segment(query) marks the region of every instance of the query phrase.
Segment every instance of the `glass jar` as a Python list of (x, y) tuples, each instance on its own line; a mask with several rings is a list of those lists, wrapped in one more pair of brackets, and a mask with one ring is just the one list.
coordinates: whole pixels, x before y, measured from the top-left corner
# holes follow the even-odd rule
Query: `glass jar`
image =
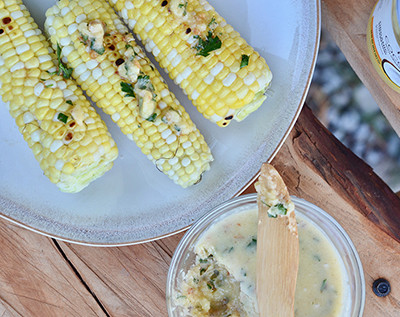
[[(363, 313), (365, 300), (365, 283), (362, 265), (356, 250), (352, 242), (347, 234), (337, 221), (320, 208), (302, 199), (291, 196), (292, 200), (296, 207), (296, 214), (301, 214), (302, 218), (314, 225), (324, 233), (331, 242), (343, 263), (344, 271), (347, 276), (349, 297), (344, 310), (340, 317), (361, 317)], [(224, 220), (228, 216), (248, 210), (257, 208), (257, 194), (248, 194), (231, 199), (213, 209), (194, 224), (181, 240), (175, 252), (171, 262), (167, 278), (166, 297), (168, 312), (169, 317), (186, 316), (183, 309), (177, 303), (176, 298), (178, 297), (180, 286), (185, 274), (195, 262), (195, 258), (194, 247), (204, 233), (214, 224)]]
[(400, 0), (379, 0), (376, 4), (373, 10), (368, 24), (367, 33), (367, 44), (370, 57), (374, 67), (386, 83), (393, 89), (398, 92), (400, 92), (400, 29), (399, 25), (400, 17)]

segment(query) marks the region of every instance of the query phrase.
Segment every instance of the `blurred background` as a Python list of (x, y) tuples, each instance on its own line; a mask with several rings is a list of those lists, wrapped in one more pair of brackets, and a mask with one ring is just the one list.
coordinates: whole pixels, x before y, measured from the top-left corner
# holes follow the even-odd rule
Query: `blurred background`
[(307, 100), (307, 104), (322, 123), (343, 143), (374, 169), (377, 174), (396, 192), (400, 191), (400, 139), (387, 120), (365, 86), (361, 82), (348, 63), (346, 59), (334, 42), (327, 31), (323, 29), (321, 35), (320, 49), (313, 78)]

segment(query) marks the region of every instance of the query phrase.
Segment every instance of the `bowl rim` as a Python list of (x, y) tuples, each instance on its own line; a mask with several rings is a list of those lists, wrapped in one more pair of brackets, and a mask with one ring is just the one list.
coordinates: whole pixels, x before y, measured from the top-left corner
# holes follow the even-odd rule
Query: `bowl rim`
[[(223, 215), (223, 211), (239, 203), (242, 205), (257, 202), (257, 193), (251, 193), (232, 198), (218, 205), (212, 209), (194, 223), (185, 234), (179, 243), (175, 250), (169, 267), (166, 284), (166, 303), (168, 312), (168, 316), (172, 316), (172, 308), (170, 304), (172, 292), (173, 278), (178, 276), (174, 273), (178, 263), (184, 255), (184, 250), (190, 247), (189, 241), (199, 230), (199, 237), (203, 233), (206, 228)], [(335, 229), (340, 235), (349, 252), (349, 255), (355, 268), (355, 282), (360, 289), (360, 292), (356, 298), (359, 302), (356, 313), (358, 309), (358, 316), (362, 316), (364, 311), (366, 294), (365, 277), (362, 263), (356, 248), (350, 237), (341, 225), (331, 215), (321, 208), (314, 204), (302, 198), (292, 195), (290, 196), (295, 205), (304, 208), (311, 208), (333, 225)], [(321, 231), (325, 233), (324, 229), (318, 226)], [(312, 218), (308, 220), (315, 222)], [(197, 237), (195, 241), (199, 238)]]

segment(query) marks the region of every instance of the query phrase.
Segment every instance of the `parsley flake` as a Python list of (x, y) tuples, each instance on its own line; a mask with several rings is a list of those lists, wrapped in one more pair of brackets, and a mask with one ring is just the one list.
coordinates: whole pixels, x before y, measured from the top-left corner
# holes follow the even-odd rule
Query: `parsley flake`
[(73, 104), (71, 100), (67, 100), (66, 103), (68, 104), (73, 105)]
[(256, 247), (257, 243), (257, 239), (253, 237), (251, 241), (248, 243), (247, 248), (252, 248)]
[(73, 70), (73, 68), (69, 68), (62, 62), (61, 57), (61, 48), (59, 44), (57, 42), (57, 48), (56, 52), (58, 61), (58, 70), (51, 72), (47, 71), (49, 74), (54, 75), (61, 75), (65, 78), (68, 79), (71, 77)]
[(268, 211), (268, 216), (271, 218), (277, 218), (278, 215), (282, 215), (283, 216), (287, 214), (287, 208), (281, 203), (279, 203), (271, 207)]
[(203, 40), (200, 36), (196, 36), (194, 37), (198, 39), (198, 44), (194, 47), (197, 51), (197, 55), (200, 55), (206, 57), (208, 56), (210, 52), (218, 49), (221, 48), (222, 43), (218, 36), (213, 37), (213, 34), (210, 30), (207, 35), (205, 40)]
[(154, 90), (154, 89), (150, 81), (150, 77), (147, 75), (139, 75), (137, 81), (137, 85), (139, 89), (143, 90), (145, 89)]
[(327, 282), (327, 279), (324, 279), (321, 285), (320, 290), (321, 294), (327, 287), (327, 284), (326, 286)]
[(249, 57), (248, 55), (244, 55), (243, 53), (241, 61), (240, 68), (242, 68), (248, 65), (249, 61)]
[(154, 122), (157, 116), (156, 112), (155, 114), (154, 112), (151, 116), (146, 119), (146, 120), (150, 122)]
[(212, 17), (212, 18), (208, 25), (209, 28), (214, 28), (214, 25), (217, 24), (215, 17)]
[(97, 54), (102, 55), (104, 54), (105, 50), (105, 48), (103, 46), (99, 48), (96, 48), (95, 45), (95, 40), (97, 39), (93, 38), (92, 38), (90, 42), (90, 49), (96, 52)]
[(178, 6), (178, 8), (182, 9), (182, 8), (184, 9), (183, 14), (183, 16), (186, 16), (187, 14), (187, 9), (188, 1), (183, 2), (185, 3), (180, 3)]
[(121, 87), (121, 91), (126, 93), (125, 97), (131, 97), (135, 98), (135, 95), (134, 90), (132, 84), (124, 82), (122, 82), (120, 83)]
[(62, 113), (59, 113), (57, 117), (57, 119), (65, 124), (67, 123), (68, 117), (68, 116)]

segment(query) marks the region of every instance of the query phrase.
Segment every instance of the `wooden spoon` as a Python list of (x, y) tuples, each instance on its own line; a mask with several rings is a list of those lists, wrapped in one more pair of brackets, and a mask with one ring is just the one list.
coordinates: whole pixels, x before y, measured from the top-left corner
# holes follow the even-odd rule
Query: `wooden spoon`
[(294, 317), (294, 301), (299, 259), (299, 244), (297, 230), (297, 224), (294, 212), (294, 205), (291, 200), (287, 189), (281, 177), (272, 165), (268, 164), (262, 164), (261, 173), (257, 183), (255, 185), (258, 195), (258, 221), (257, 244), (257, 264), (256, 269), (257, 295), (260, 317)]

